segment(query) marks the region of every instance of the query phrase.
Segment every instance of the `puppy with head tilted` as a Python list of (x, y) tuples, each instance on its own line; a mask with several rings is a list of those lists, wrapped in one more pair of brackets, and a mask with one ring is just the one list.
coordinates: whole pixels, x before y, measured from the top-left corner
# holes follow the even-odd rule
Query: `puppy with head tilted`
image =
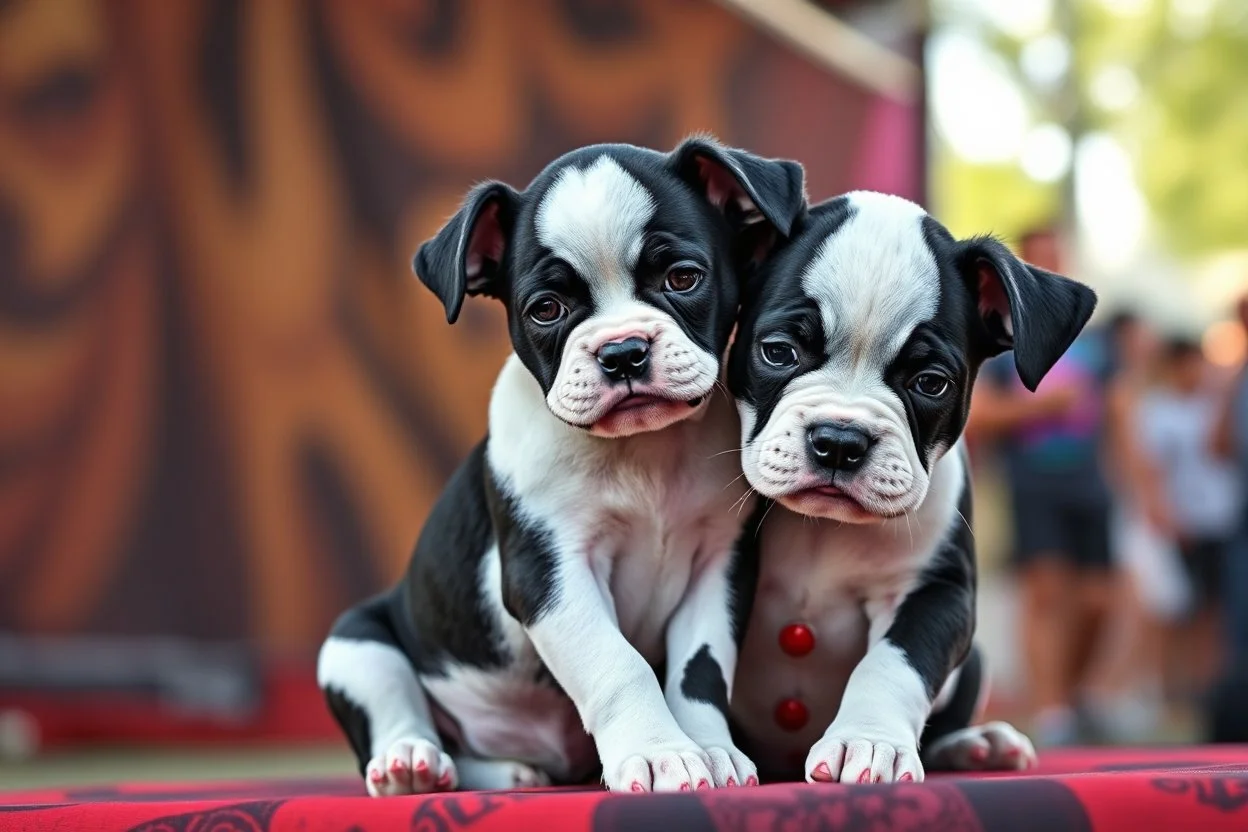
[(756, 769), (731, 741), (726, 714), (749, 578), (735, 558), (742, 513), (733, 504), (748, 500), (736, 453), (740, 427), (730, 397), (715, 390), (738, 309), (741, 274), (805, 207), (803, 171), (793, 162), (767, 160), (702, 139), (690, 139), (668, 155), (623, 144), (581, 148), (554, 161), (522, 193), (495, 181), (473, 188), (459, 212), (416, 256), (413, 268), (455, 321), (465, 295), (487, 295), (503, 301), (515, 351), (501, 371), (489, 405), (489, 434), (451, 479), (419, 538), (406, 575), (393, 589), (346, 612), (335, 625), (319, 656), (319, 681), (375, 795), (583, 780), (598, 768), (608, 788), (638, 791), (691, 789), (756, 783)]
[(739, 743), (767, 778), (860, 782), (918, 781), (927, 768), (1023, 768), (1035, 757), (1028, 740), (1004, 722), (972, 727), (987, 678), (972, 642), (976, 609), (976, 571), (967, 460), (961, 438), (976, 372), (984, 360), (1011, 348), (1023, 384), (1033, 390), (1082, 329), (1094, 309), (1095, 295), (1085, 286), (1022, 262), (991, 237), (958, 240), (918, 206), (898, 197), (858, 192), (814, 206), (746, 288), (728, 379), (742, 418), (742, 464), (748, 482), (770, 504), (742, 540), (757, 540), (760, 576), (740, 658), (731, 710)]

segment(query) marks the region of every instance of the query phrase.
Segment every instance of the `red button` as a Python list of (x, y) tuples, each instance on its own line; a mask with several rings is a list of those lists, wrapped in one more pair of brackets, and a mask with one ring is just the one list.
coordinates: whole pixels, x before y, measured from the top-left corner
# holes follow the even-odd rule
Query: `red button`
[(798, 731), (807, 724), (809, 717), (808, 709), (802, 702), (796, 699), (791, 698), (780, 701), (777, 705), (774, 714), (775, 721), (782, 729), (792, 732)]
[(799, 657), (807, 655), (814, 649), (815, 639), (812, 630), (804, 624), (796, 623), (785, 626), (779, 633), (779, 644), (782, 650), (790, 656)]

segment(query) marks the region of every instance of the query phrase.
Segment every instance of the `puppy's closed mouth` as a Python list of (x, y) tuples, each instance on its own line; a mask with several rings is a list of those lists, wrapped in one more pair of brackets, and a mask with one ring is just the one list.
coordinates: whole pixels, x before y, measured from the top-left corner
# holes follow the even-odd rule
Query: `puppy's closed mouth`
[[(620, 412), (658, 405), (669, 405), (676, 404), (676, 401), (662, 397), (648, 394), (633, 394), (624, 398), (611, 408), (612, 413)], [(686, 401), (687, 405), (692, 408), (696, 408), (707, 398), (703, 395)]]
[(838, 487), (830, 485), (818, 486), (809, 490), (823, 496), (834, 497), (842, 497), (849, 499), (843, 490)]
[(799, 496), (811, 496), (850, 503), (860, 508), (862, 507), (855, 498), (851, 496), (842, 489), (832, 484), (828, 484), (807, 489), (802, 492), (799, 492)]
[(706, 394), (691, 400), (678, 399), (652, 393), (631, 393), (618, 401), (590, 427), (590, 431), (602, 436), (623, 436), (662, 429), (695, 413), (698, 406), (707, 400)]
[(866, 515), (870, 514), (860, 502), (842, 489), (832, 484), (827, 484), (801, 490), (790, 495), (790, 499), (804, 502), (808, 500), (826, 505), (839, 505), (851, 509), (854, 513)]
[(637, 409), (657, 405), (670, 404), (669, 400), (657, 396), (645, 394), (632, 394), (621, 400), (611, 408), (611, 412), (619, 412)]

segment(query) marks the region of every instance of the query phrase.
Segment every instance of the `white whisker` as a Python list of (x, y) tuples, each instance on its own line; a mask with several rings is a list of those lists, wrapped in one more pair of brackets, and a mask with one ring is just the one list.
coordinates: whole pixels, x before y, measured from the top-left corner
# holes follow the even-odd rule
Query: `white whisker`
[(739, 517), (744, 508), (746, 503), (751, 496), (757, 492), (751, 487), (747, 487), (746, 492), (730, 507), (730, 511), (736, 508), (736, 514)]
[(967, 519), (959, 509), (955, 508), (955, 511), (962, 520), (968, 531), (971, 535), (973, 541), (976, 540), (974, 531), (971, 525)]
[(774, 508), (778, 501), (773, 501), (767, 508), (756, 529), (756, 539), (761, 534), (761, 530), (768, 514)]

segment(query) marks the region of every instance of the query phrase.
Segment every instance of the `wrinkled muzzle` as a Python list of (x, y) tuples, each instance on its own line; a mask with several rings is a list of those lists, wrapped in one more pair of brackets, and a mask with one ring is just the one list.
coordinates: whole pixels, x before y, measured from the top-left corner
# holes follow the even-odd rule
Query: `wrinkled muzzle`
[(718, 358), (693, 342), (670, 315), (638, 302), (610, 314), (597, 315), (581, 323), (567, 338), (558, 371), (546, 399), (551, 412), (566, 423), (589, 429), (597, 435), (615, 437), (658, 430), (701, 411), (720, 373)]
[(926, 495), (930, 480), (917, 452), (899, 401), (895, 405), (886, 398), (846, 397), (831, 393), (827, 388), (814, 386), (785, 393), (758, 435), (751, 440), (758, 416), (750, 405), (741, 405), (744, 432), (742, 462), (746, 479), (761, 494), (800, 514), (857, 523), (874, 522), (904, 514), (919, 507)]

